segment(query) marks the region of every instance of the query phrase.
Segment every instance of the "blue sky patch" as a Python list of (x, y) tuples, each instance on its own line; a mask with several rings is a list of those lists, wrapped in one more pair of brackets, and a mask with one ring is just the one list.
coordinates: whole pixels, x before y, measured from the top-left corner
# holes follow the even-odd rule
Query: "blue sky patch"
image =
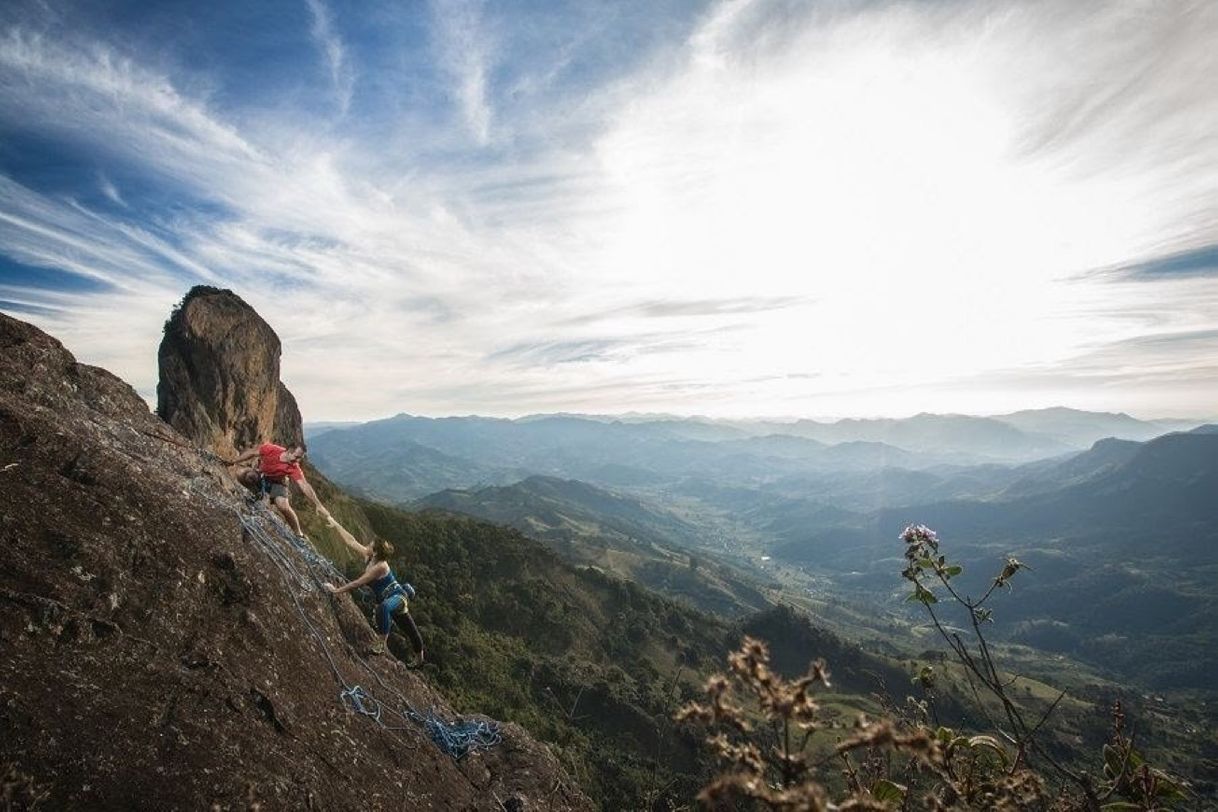
[(1126, 266), (1122, 270), (1122, 274), (1135, 279), (1150, 280), (1212, 276), (1218, 276), (1218, 243), (1168, 255), (1151, 260)]

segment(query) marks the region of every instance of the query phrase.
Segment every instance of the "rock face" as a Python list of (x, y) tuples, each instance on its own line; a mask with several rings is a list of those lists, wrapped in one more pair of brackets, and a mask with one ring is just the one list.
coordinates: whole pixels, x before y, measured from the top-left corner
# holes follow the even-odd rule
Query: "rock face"
[[(45, 796), (39, 808), (70, 809), (592, 809), (550, 752), (513, 725), (505, 726), (503, 744), (457, 762), (434, 746), (421, 726), (392, 715), (406, 703), (453, 718), (451, 709), (420, 675), (387, 656), (367, 656), (368, 626), (348, 596), (336, 601), (319, 589), (315, 569), (284, 539), (269, 550), (254, 528), (268, 526), (243, 501), (227, 474), (152, 414), (131, 387), (103, 370), (78, 364), (56, 340), (0, 313), (0, 772), (12, 777), (26, 801)], [(340, 689), (359, 684), (385, 702), (384, 727), (340, 702)], [(208, 307), (201, 324), (193, 312), (180, 315), (185, 328), (208, 330), (227, 346), (246, 347), (249, 339), (226, 333)], [(174, 415), (213, 415), (185, 400), (175, 388)], [(239, 412), (229, 411), (231, 425), (193, 425), (222, 434), (243, 424)], [(260, 357), (258, 375), (270, 374), (278, 345)], [(181, 381), (222, 380), (197, 365)], [(238, 402), (221, 386), (219, 405), (234, 410)], [(229, 326), (251, 323), (234, 310)]]
[(227, 457), (267, 439), (286, 446), (303, 442), (302, 420), (295, 399), (280, 381), (281, 342), (271, 327), (247, 304), (233, 292), (199, 285), (190, 291), (169, 318), (158, 354), (159, 374), (157, 415), (193, 442)]

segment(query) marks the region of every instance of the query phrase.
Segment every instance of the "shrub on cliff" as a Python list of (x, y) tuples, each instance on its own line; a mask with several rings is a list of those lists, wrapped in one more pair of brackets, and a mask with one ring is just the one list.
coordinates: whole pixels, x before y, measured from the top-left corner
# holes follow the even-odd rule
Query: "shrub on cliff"
[[(805, 676), (786, 680), (772, 669), (769, 649), (763, 642), (746, 636), (740, 649), (728, 656), (728, 671), (707, 681), (704, 701), (689, 703), (676, 718), (710, 728), (706, 741), (724, 768), (699, 794), (699, 800), (714, 809), (740, 808), (741, 803), (775, 810), (886, 810), (921, 808), (937, 810), (1154, 810), (1171, 808), (1189, 797), (1182, 781), (1148, 763), (1126, 730), (1124, 713), (1119, 702), (1112, 709), (1113, 723), (1110, 741), (1102, 747), (1097, 775), (1071, 767), (1040, 740), (1065, 692), (1043, 709), (1013, 690), (1014, 681), (1000, 671), (982, 627), (994, 620), (989, 601), (1027, 567), (1008, 557), (979, 600), (963, 594), (952, 584), (963, 568), (949, 560), (933, 530), (919, 524), (903, 531), (906, 567), (901, 574), (912, 586), (908, 600), (920, 604), (952, 652), (992, 730), (974, 735), (931, 723), (935, 668), (926, 665), (914, 679), (927, 689), (928, 701), (909, 700), (905, 710), (874, 721), (863, 718), (824, 755), (815, 758), (807, 746), (815, 733), (828, 728), (813, 691), (829, 686), (829, 670), (823, 661), (814, 662)], [(963, 634), (943, 620), (943, 603), (965, 613), (972, 632)], [(839, 763), (846, 784), (834, 799), (826, 776), (828, 763)]]

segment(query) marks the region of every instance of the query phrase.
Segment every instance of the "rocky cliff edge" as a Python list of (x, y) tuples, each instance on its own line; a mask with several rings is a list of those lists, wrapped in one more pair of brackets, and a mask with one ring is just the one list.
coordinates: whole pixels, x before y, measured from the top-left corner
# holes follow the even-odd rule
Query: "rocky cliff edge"
[[(316, 574), (282, 536), (268, 547), (269, 518), (242, 512), (243, 499), (220, 466), (154, 415), (131, 388), (105, 370), (78, 364), (57, 341), (29, 325), (0, 314), (0, 694), (0, 772), (18, 804), (41, 798), (45, 808), (134, 809), (586, 809), (592, 807), (547, 749), (514, 725), (503, 726), (503, 743), (458, 762), (435, 747), (422, 727), (392, 715), (406, 703), (451, 719), (454, 713), (420, 676), (390, 657), (368, 655), (368, 624), (348, 598), (336, 602), (317, 588)], [(383, 726), (340, 701), (341, 689), (360, 684), (384, 702)], [(180, 398), (174, 415), (188, 413), (191, 405)], [(272, 417), (260, 410), (253, 433)], [(236, 394), (225, 409), (241, 410)]]

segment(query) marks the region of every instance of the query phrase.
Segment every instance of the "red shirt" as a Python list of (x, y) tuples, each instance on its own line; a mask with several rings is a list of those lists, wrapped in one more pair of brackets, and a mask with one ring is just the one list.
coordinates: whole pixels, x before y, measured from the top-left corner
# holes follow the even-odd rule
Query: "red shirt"
[(260, 457), (259, 467), (262, 473), (268, 477), (278, 479), (286, 476), (299, 483), (304, 477), (298, 462), (286, 463), (280, 457), (286, 452), (285, 448), (272, 443), (264, 443), (258, 449)]

